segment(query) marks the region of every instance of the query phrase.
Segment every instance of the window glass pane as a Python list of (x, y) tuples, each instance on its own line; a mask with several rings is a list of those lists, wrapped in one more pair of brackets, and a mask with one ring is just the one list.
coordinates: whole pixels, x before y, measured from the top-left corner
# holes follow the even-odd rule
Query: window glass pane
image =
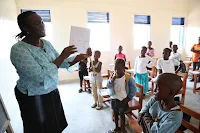
[(180, 25), (172, 25), (171, 28), (171, 41), (173, 41), (173, 43), (179, 45), (179, 46), (183, 46), (184, 44), (184, 26)]
[(110, 27), (109, 23), (88, 23), (88, 27), (91, 31), (90, 36), (90, 46), (92, 49), (93, 50), (107, 51), (110, 50)]
[(134, 45), (134, 49), (141, 49), (142, 46), (146, 46), (148, 42), (149, 40), (150, 42), (150, 25), (142, 24), (134, 24), (133, 31)]

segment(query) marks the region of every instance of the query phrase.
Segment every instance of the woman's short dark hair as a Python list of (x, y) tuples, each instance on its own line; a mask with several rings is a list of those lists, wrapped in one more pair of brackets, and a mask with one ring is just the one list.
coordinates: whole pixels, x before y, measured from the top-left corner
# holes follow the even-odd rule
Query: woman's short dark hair
[(21, 31), (22, 32), (17, 35), (16, 36), (17, 39), (21, 39), (25, 36), (27, 35), (27, 31), (24, 31), (23, 27), (24, 29), (24, 26), (28, 25), (27, 24), (27, 17), (33, 14), (35, 14), (35, 12), (31, 11), (28, 11), (24, 12), (18, 15), (17, 19), (18, 25)]

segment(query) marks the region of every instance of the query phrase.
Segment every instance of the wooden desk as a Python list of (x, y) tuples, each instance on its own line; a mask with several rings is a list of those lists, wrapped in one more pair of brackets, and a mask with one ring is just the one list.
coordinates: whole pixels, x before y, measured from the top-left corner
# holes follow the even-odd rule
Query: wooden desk
[(190, 73), (194, 75), (194, 82), (193, 89), (193, 93), (195, 93), (200, 90), (200, 87), (197, 88), (198, 76), (199, 78), (200, 71), (190, 71)]
[(188, 72), (190, 68), (191, 64), (192, 66), (192, 61), (183, 61), (183, 62), (186, 66), (186, 71)]
[(186, 56), (187, 59), (189, 59), (189, 61), (192, 61), (192, 57), (190, 56)]

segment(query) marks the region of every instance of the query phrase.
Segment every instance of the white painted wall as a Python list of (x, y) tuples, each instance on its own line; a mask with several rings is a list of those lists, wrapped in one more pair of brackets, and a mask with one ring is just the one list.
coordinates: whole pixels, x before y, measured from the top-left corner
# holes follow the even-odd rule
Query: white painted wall
[(200, 0), (191, 0), (189, 3), (188, 21), (187, 33), (186, 42), (186, 47), (185, 49), (186, 55), (192, 55), (192, 52), (190, 51), (192, 46), (194, 45), (192, 44), (197, 44), (198, 42), (198, 37), (200, 37)]
[[(22, 9), (51, 9), (51, 14), (53, 29), (53, 43), (56, 49), (60, 52), (64, 47), (68, 45), (69, 39), (70, 29), (71, 25), (87, 27), (87, 11), (106, 11), (110, 12), (111, 50), (107, 52), (102, 52), (102, 56), (101, 59), (103, 63), (104, 73), (109, 64), (113, 62), (114, 55), (117, 51), (117, 47), (120, 45), (124, 45), (124, 51), (127, 55), (128, 60), (130, 60), (132, 65), (133, 65), (135, 57), (139, 54), (140, 50), (134, 50), (133, 45), (133, 40), (132, 29), (134, 20), (133, 19), (134, 14), (142, 14), (151, 15), (151, 40), (153, 41), (153, 45), (156, 51), (156, 56), (160, 57), (163, 48), (168, 46), (168, 44), (170, 37), (170, 31), (171, 21), (172, 17), (183, 17), (187, 18), (188, 8), (188, 0), (55, 0), (34, 0), (30, 1), (24, 0), (17, 0), (17, 5), (18, 13)], [(59, 71), (59, 76), (60, 80), (78, 79), (77, 73), (69, 73), (64, 69)]]
[(16, 84), (16, 82), (18, 78), (15, 70), (10, 61), (10, 49), (11, 47), (16, 41), (14, 37), (17, 33), (17, 25), (16, 20), (17, 16), (17, 12), (15, 0), (0, 0), (0, 93), (3, 97), (5, 104), (8, 100), (9, 95), (13, 95), (14, 93), (14, 88)]

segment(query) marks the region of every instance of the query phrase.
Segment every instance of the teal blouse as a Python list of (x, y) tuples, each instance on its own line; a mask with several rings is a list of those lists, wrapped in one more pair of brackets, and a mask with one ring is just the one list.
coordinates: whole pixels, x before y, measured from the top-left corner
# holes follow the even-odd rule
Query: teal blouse
[[(40, 95), (49, 93), (57, 88), (59, 82), (58, 75), (58, 70), (57, 66), (53, 63), (52, 63), (59, 55), (58, 53), (51, 44), (51, 43), (43, 39), (42, 40), (44, 44), (43, 48), (37, 47), (26, 43), (22, 41), (20, 41), (13, 45), (11, 49), (11, 53), (10, 58), (13, 65), (14, 65), (19, 76), (19, 80), (17, 82), (17, 86), (21, 93), (31, 96)], [(70, 57), (66, 59), (63, 62), (60, 67), (63, 68), (69, 68), (69, 62), (73, 61), (75, 57)]]

